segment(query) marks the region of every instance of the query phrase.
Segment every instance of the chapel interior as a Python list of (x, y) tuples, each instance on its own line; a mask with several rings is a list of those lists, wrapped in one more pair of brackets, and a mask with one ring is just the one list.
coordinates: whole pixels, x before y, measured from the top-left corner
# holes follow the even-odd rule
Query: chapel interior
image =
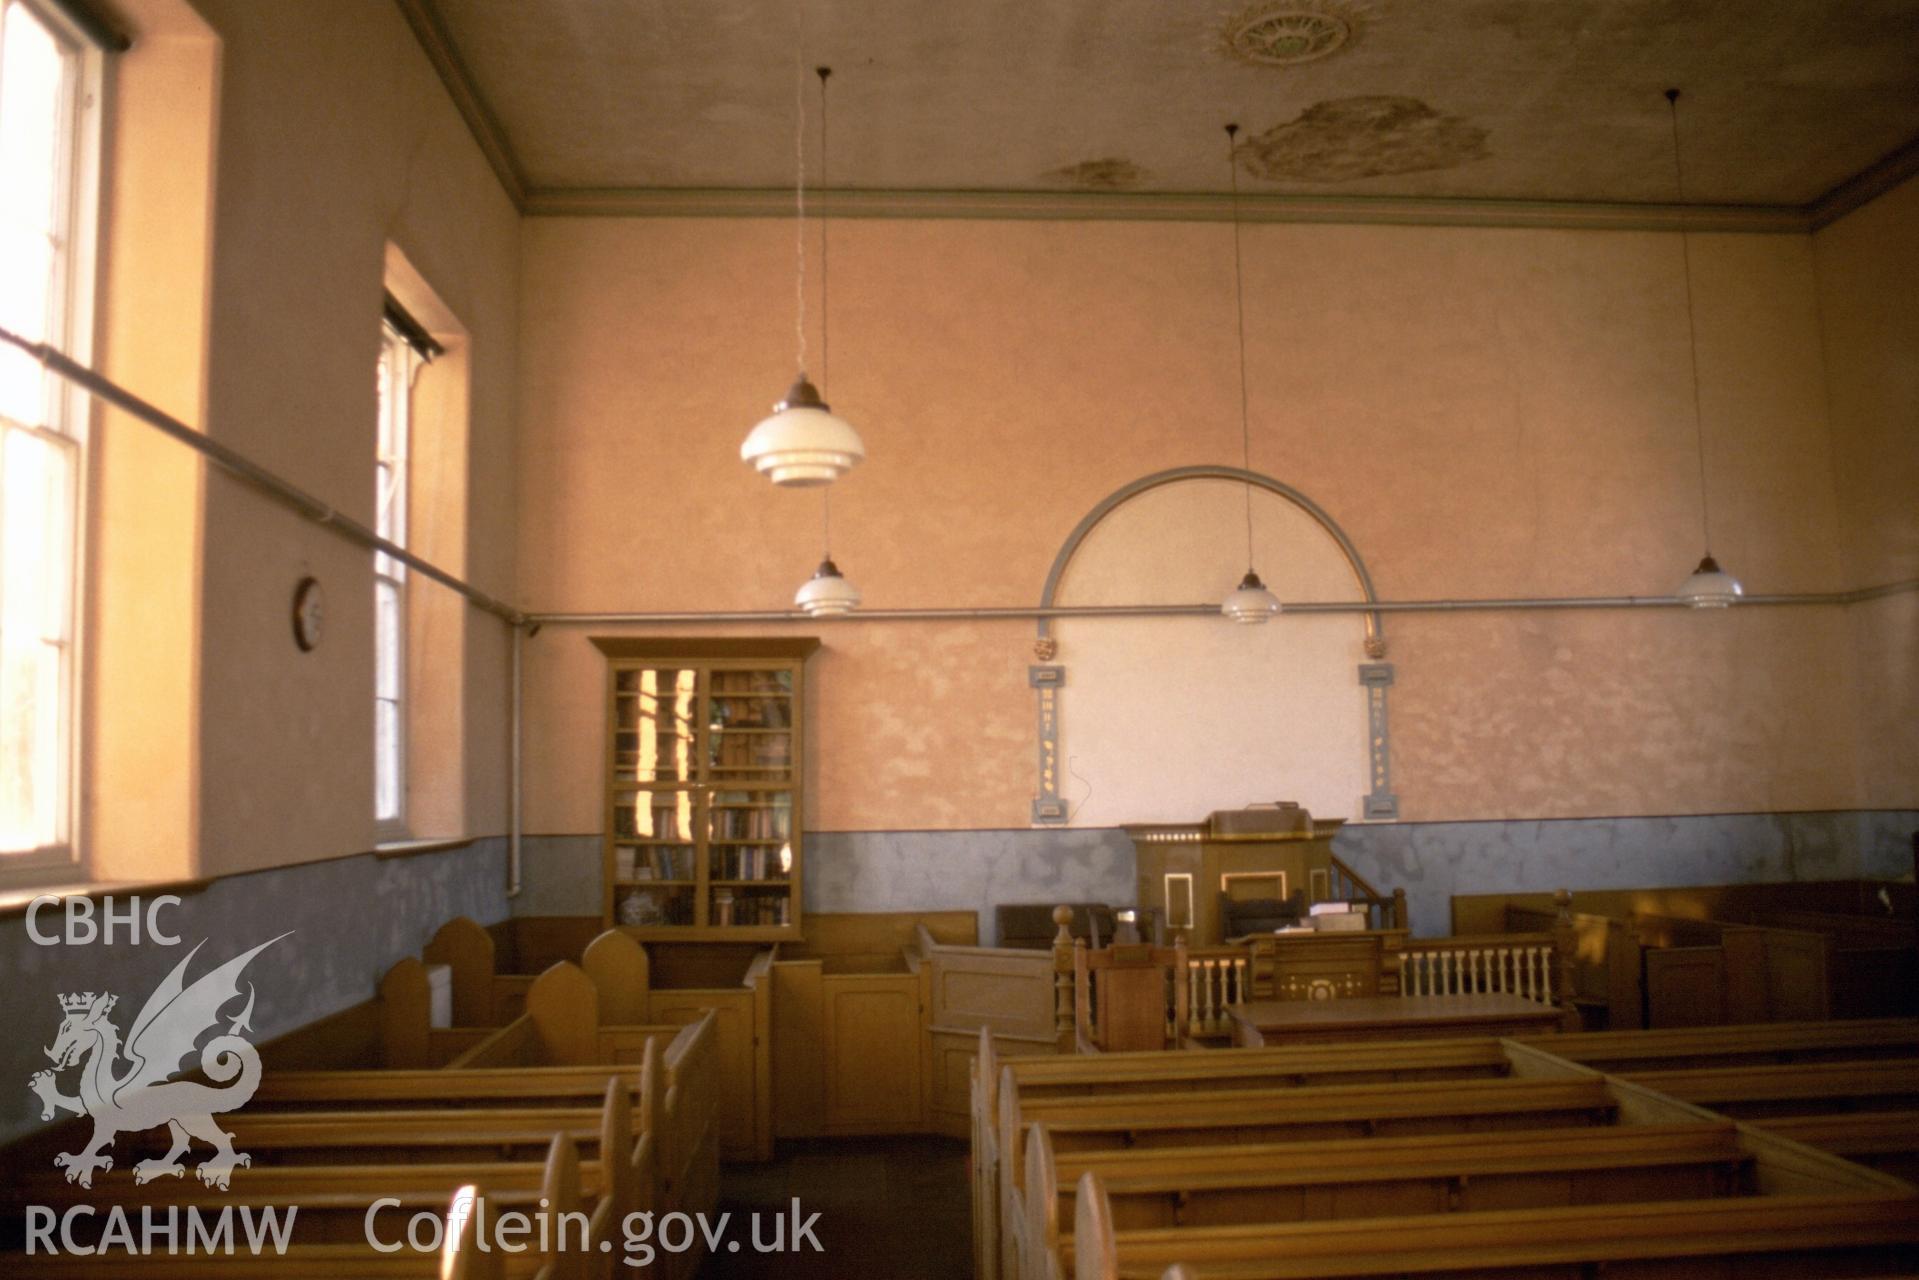
[[(1919, 1276), (1919, 0), (1057, 0), (948, 5), (792, 0), (0, 0), (0, 1016), (1, 1272), (31, 1276), (910, 1277), (1000, 1280)], [(107, 1205), (183, 1212), (298, 1204), (293, 1252), (191, 1258), (101, 1244)], [(484, 1248), (489, 1221), (576, 1209), (580, 1247)], [(368, 1204), (388, 1194), (434, 1238), (383, 1251)], [(728, 1211), (733, 1239), (633, 1235)], [(794, 1206), (783, 1253), (746, 1236)], [(34, 1234), (83, 1202), (83, 1225)]]

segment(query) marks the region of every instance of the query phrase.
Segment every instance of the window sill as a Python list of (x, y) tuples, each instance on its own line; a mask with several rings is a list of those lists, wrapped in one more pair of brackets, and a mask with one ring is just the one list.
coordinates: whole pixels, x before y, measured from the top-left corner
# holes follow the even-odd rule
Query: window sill
[(475, 842), (473, 836), (398, 840), (379, 843), (374, 846), (373, 853), (376, 859), (398, 859), (424, 854), (465, 848)]
[(211, 882), (207, 880), (164, 880), (158, 881), (90, 882), (72, 882), (0, 888), (0, 918), (24, 915), (29, 905), (38, 898), (70, 899), (83, 897), (97, 899), (113, 896), (157, 896), (163, 893), (183, 896), (201, 891)]

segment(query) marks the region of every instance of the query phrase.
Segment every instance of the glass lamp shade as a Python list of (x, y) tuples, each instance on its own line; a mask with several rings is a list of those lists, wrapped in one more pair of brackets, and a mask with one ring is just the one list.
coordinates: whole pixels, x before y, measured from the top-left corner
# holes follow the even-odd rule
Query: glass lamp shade
[(1743, 595), (1741, 584), (1731, 575), (1725, 572), (1711, 555), (1706, 555), (1695, 570), (1676, 590), (1675, 597), (1690, 607), (1699, 609), (1728, 607)]
[(864, 446), (855, 428), (832, 413), (811, 383), (802, 375), (774, 408), (772, 415), (757, 423), (741, 445), (741, 457), (778, 486), (798, 488), (829, 484), (864, 458)]
[(860, 604), (861, 596), (857, 588), (843, 576), (830, 558), (821, 562), (814, 574), (796, 593), (794, 604), (808, 615), (814, 617), (838, 615), (850, 612)]
[(1281, 603), (1265, 586), (1257, 574), (1249, 569), (1236, 590), (1227, 597), (1222, 606), (1222, 614), (1243, 625), (1264, 623), (1281, 612)]

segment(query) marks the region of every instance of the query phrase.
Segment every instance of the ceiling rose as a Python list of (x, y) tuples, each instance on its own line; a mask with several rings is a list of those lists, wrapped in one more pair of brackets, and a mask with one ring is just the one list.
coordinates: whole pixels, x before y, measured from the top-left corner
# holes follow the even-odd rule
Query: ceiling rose
[(1238, 60), (1260, 65), (1288, 66), (1317, 60), (1334, 54), (1357, 39), (1362, 28), (1361, 13), (1352, 6), (1315, 0), (1283, 0), (1255, 5), (1228, 16), (1223, 31), (1225, 51)]

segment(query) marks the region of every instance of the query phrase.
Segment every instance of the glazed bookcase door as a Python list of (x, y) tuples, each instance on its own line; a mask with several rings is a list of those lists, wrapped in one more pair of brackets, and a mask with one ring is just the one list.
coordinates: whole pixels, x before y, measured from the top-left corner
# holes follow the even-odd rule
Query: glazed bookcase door
[(645, 938), (772, 940), (799, 937), (802, 857), (801, 822), (803, 658), (614, 657), (609, 666), (604, 918)]

